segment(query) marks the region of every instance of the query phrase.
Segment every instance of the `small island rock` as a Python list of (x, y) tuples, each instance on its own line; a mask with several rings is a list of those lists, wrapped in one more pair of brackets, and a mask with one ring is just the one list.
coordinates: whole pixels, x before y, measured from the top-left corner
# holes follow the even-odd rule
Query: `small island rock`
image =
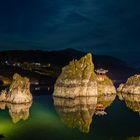
[(58, 78), (55, 84), (54, 92), (54, 96), (59, 97), (69, 98), (73, 98), (83, 96), (97, 96), (97, 86), (96, 75), (94, 72), (94, 65), (92, 61), (92, 55), (89, 53), (83, 57), (78, 61), (79, 60), (74, 60), (69, 63), (69, 65), (65, 66), (62, 70), (62, 72)]
[[(105, 95), (116, 94), (116, 89), (113, 84), (112, 80), (107, 77), (104, 72), (108, 71), (103, 69), (97, 70), (94, 73), (94, 65), (92, 61), (92, 54), (89, 53), (83, 57), (78, 61), (79, 60), (74, 60), (69, 63), (69, 65), (65, 66), (62, 70), (62, 72), (58, 78), (55, 84), (54, 89), (54, 93), (53, 95), (57, 97), (68, 98), (73, 98), (82, 96), (94, 96)], [(100, 74), (103, 72), (105, 74)]]
[(129, 77), (126, 83), (124, 84), (120, 84), (119, 88), (116, 90), (119, 92), (126, 93), (135, 94), (139, 94), (140, 96), (140, 75), (133, 75), (135, 76), (131, 76), (130, 79)]
[[(97, 84), (98, 96), (105, 95), (109, 95), (116, 94), (116, 89), (114, 85), (113, 84), (112, 80), (110, 79), (105, 75), (104, 78), (104, 80), (99, 80), (97, 77)], [(98, 75), (97, 76), (98, 78)]]
[(0, 101), (14, 103), (19, 103), (17, 104), (23, 103), (27, 103), (32, 102), (32, 94), (30, 92), (30, 82), (28, 78), (24, 77), (22, 77), (18, 74), (14, 74), (12, 83), (11, 84), (8, 90), (3, 90), (0, 95)]

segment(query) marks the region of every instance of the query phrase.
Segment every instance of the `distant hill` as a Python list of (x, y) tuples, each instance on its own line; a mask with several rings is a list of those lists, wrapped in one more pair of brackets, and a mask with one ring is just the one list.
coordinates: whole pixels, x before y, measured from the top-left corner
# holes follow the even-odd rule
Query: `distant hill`
[[(0, 52), (0, 59), (1, 63), (5, 61), (25, 62), (38, 62), (43, 64), (48, 63), (49, 63), (53, 66), (57, 66), (60, 70), (61, 73), (61, 68), (67, 64), (73, 59), (78, 59), (86, 53), (72, 49), (64, 49), (66, 50), (57, 51), (53, 51), (47, 52), (49, 51), (33, 50), (24, 51), (22, 50), (18, 50), (6, 51)], [(103, 55), (94, 55), (93, 53), (93, 60), (95, 67), (95, 69), (101, 68), (108, 69), (109, 71), (108, 75), (115, 81), (124, 81), (130, 76), (135, 74), (136, 73), (139, 71), (129, 66), (123, 61), (111, 56)], [(6, 70), (6, 68), (2, 68), (4, 69), (0, 69), (0, 73), (3, 74)], [(22, 70), (18, 69), (12, 69), (13, 73), (15, 72), (19, 72)], [(28, 74), (27, 74), (27, 70), (25, 73), (25, 75), (31, 75), (32, 75), (30, 71)], [(42, 77), (38, 75), (37, 77)], [(9, 68), (8, 71), (10, 71)], [(35, 75), (35, 73), (33, 74), (34, 75)], [(32, 76), (34, 77), (36, 76)]]

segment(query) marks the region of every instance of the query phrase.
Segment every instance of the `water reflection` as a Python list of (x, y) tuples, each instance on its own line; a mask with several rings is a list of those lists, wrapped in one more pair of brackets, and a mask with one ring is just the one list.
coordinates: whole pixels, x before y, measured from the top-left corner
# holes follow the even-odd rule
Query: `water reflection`
[(104, 95), (98, 97), (97, 101), (96, 110), (95, 114), (99, 116), (107, 115), (107, 112), (104, 110), (111, 105), (114, 100), (115, 100), (116, 96), (115, 94), (113, 95), (114, 94), (110, 95), (106, 95), (102, 96)]
[(130, 137), (126, 140), (140, 140), (140, 136), (136, 137)]
[(73, 128), (77, 128), (81, 131), (87, 133), (89, 132), (91, 121), (92, 123), (92, 118), (95, 111), (96, 106), (97, 102), (97, 97), (78, 97), (74, 99), (69, 99), (54, 97), (54, 104), (56, 109), (62, 120), (68, 127)]
[(139, 113), (140, 116), (140, 95), (136, 94), (132, 94), (122, 93), (118, 93), (119, 98), (120, 100), (124, 100), (126, 104), (126, 106), (135, 112)]
[[(103, 115), (103, 112), (104, 114), (106, 108), (114, 101), (115, 97), (115, 95), (110, 95), (112, 96), (100, 96), (99, 98), (97, 97), (78, 97), (74, 99), (70, 99), (54, 97), (54, 104), (57, 111), (61, 119), (66, 125), (67, 127), (74, 128), (78, 128), (81, 132), (86, 133), (88, 133), (90, 130), (90, 124), (92, 123), (92, 119), (94, 115)], [(101, 106), (101, 108), (98, 107)]]
[(5, 110), (7, 107), (9, 111), (9, 115), (11, 116), (13, 123), (16, 123), (20, 121), (21, 120), (27, 120), (29, 117), (29, 110), (32, 104), (33, 103), (19, 104), (14, 104), (2, 102), (0, 102), (0, 108), (1, 110)]

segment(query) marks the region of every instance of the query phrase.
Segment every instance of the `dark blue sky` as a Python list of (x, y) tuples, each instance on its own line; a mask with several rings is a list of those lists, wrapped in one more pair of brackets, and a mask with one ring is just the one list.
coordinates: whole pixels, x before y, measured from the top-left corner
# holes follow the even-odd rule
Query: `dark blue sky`
[(128, 61), (139, 63), (140, 61), (140, 1), (138, 0), (75, 0), (1, 0), (0, 3), (0, 50), (15, 49), (41, 49), (48, 50), (69, 48), (73, 48), (80, 49), (86, 51), (91, 51), (97, 54), (106, 54), (116, 56)]

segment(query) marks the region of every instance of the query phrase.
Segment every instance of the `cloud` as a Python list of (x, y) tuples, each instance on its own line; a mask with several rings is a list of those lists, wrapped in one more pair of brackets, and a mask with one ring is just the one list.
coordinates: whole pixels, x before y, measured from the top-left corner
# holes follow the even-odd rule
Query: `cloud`
[[(139, 48), (140, 44), (139, 38), (140, 26), (140, 12), (139, 7), (140, 3), (136, 0), (128, 0), (127, 2), (120, 0), (111, 0), (107, 1), (101, 0), (96, 1), (96, 0), (56, 0), (51, 1), (49, 0), (11, 0), (0, 1), (0, 42), (1, 46), (5, 46), (8, 50), (10, 48), (17, 49), (19, 45), (26, 49), (30, 49), (34, 48), (38, 49), (61, 49), (69, 47), (75, 48), (83, 50), (93, 51), (99, 54), (111, 54), (125, 59), (130, 55), (129, 53), (133, 52), (133, 59), (135, 59), (135, 54), (137, 55), (140, 50)], [(136, 59), (140, 59), (137, 56)]]

